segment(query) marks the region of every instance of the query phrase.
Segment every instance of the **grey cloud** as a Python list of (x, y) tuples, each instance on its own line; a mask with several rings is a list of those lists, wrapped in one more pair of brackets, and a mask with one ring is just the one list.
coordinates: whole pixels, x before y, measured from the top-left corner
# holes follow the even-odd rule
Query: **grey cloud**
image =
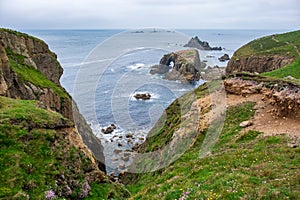
[(152, 27), (179, 28), (275, 28), (300, 29), (299, 10), (299, 5), (298, 0), (287, 0), (283, 1), (265, 0), (253, 0), (249, 1), (233, 0), (131, 0), (55, 0), (48, 1), (31, 0), (0, 0), (0, 26), (4, 26), (21, 29), (32, 28), (129, 28)]

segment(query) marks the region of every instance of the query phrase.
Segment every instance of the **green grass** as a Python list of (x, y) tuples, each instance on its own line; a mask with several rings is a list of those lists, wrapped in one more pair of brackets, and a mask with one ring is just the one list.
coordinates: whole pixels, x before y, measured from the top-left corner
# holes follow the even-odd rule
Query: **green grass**
[[(65, 91), (65, 90), (58, 86), (53, 82), (51, 81), (44, 75), (38, 70), (30, 66), (23, 64), (21, 64), (12, 59), (10, 59), (10, 64), (13, 71), (17, 74), (20, 79), (26, 82), (29, 82), (38, 87), (45, 88), (49, 88), (53, 89), (54, 93), (60, 96), (60, 98), (64, 99), (65, 98), (69, 98), (68, 94)], [(22, 58), (18, 58), (19, 60)]]
[(290, 32), (282, 34), (278, 34), (264, 37), (254, 40), (243, 46), (235, 52), (234, 57), (238, 58), (239, 57), (247, 57), (257, 55), (261, 56), (264, 55), (285, 55), (296, 58), (299, 57), (298, 53), (296, 49), (300, 50), (300, 31), (293, 31), (295, 32)]
[(295, 78), (295, 80), (293, 80), (299, 84), (300, 84), (300, 58), (298, 58), (292, 63), (291, 64), (279, 69), (268, 72), (262, 73), (262, 76), (265, 76), (277, 78), (284, 78), (288, 76), (291, 76)]
[(294, 199), (298, 199), (300, 195), (299, 188), (300, 185), (299, 180), (300, 176), (298, 172), (300, 160), (300, 151), (299, 147), (293, 148), (287, 146), (288, 139), (282, 135), (267, 137), (263, 137), (259, 132), (251, 130), (242, 134), (240, 132), (239, 123), (250, 118), (254, 113), (254, 103), (248, 102), (234, 107), (230, 107), (226, 113), (226, 118), (220, 139), (213, 150), (212, 155), (199, 159), (199, 152), (203, 141), (205, 137), (205, 132), (199, 135), (196, 142), (187, 152), (171, 165), (158, 171), (150, 173), (128, 175), (123, 181), (129, 183), (125, 186), (132, 194), (132, 199), (178, 199), (184, 196), (188, 199)]
[[(12, 99), (0, 96), (0, 195), (0, 199), (38, 199), (45, 199), (45, 192), (51, 189), (55, 191), (56, 195), (60, 195), (66, 199), (78, 199), (83, 193), (83, 185), (90, 174), (93, 170), (91, 160), (81, 151), (72, 144), (66, 136), (71, 130), (69, 129), (63, 129), (63, 127), (72, 128), (72, 124), (60, 114), (55, 112), (39, 108), (36, 101)], [(109, 195), (121, 199), (128, 196), (128, 192), (118, 185), (107, 182), (105, 185), (101, 178), (91, 184), (91, 191), (89, 194), (89, 199), (98, 199), (99, 195)], [(66, 196), (67, 186), (71, 188), (72, 194)], [(64, 198), (55, 198), (59, 200)], [(104, 193), (107, 189), (108, 193)], [(96, 174), (91, 176), (98, 176)]]
[(16, 100), (0, 96), (0, 107), (1, 111), (0, 114), (0, 118), (2, 123), (5, 122), (7, 123), (12, 122), (20, 124), (24, 126), (26, 125), (29, 126), (31, 121), (35, 126), (42, 128), (43, 127), (48, 127), (53, 124), (58, 124), (63, 125), (63, 124), (67, 125), (72, 123), (65, 118), (59, 113), (55, 112), (50, 112), (37, 106), (37, 101), (20, 100)]
[(190, 92), (174, 101), (165, 111), (165, 114), (162, 116), (160, 118), (156, 124), (149, 133), (145, 142), (141, 146), (141, 152), (149, 152), (154, 151), (163, 147), (169, 142), (173, 135), (176, 129), (181, 128), (179, 127), (187, 122), (189, 120), (183, 121), (182, 116), (187, 113), (190, 109), (192, 102), (196, 99), (198, 99), (209, 93), (208, 87), (213, 88), (211, 87), (216, 87), (217, 83), (205, 83), (193, 91)]
[(0, 32), (6, 32), (10, 34), (13, 34), (19, 37), (30, 38), (37, 41), (43, 42), (42, 40), (33, 36), (29, 35), (28, 34), (17, 31), (10, 29), (4, 28), (0, 28)]
[(12, 69), (18, 76), (23, 82), (29, 82), (38, 87), (45, 88), (49, 88), (53, 89), (54, 93), (60, 96), (61, 99), (68, 98), (69, 98), (69, 96), (64, 89), (58, 86), (53, 82), (51, 81), (43, 74), (38, 70), (31, 66), (24, 64), (24, 56), (19, 54), (14, 53), (10, 48), (5, 48), (6, 52), (10, 62), (10, 65)]

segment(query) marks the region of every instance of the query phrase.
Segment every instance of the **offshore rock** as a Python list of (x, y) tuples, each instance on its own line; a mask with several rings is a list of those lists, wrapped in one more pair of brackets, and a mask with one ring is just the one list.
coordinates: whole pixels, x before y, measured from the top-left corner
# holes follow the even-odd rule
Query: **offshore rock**
[(189, 47), (196, 48), (202, 50), (217, 50), (221, 51), (222, 49), (222, 47), (210, 47), (209, 43), (206, 41), (202, 41), (197, 37), (199, 36), (194, 36), (196, 37), (192, 37), (188, 43), (183, 46), (185, 47)]
[(228, 60), (230, 60), (230, 58), (228, 54), (225, 54), (219, 58), (218, 59), (219, 61), (224, 62)]
[(187, 82), (194, 83), (192, 82), (197, 81), (201, 78), (200, 76), (200, 72), (198, 72), (206, 66), (206, 64), (205, 63), (200, 61), (199, 54), (197, 50), (193, 49), (188, 49), (190, 50), (183, 50), (175, 52), (170, 53), (163, 56), (160, 61), (160, 64), (158, 65), (153, 66), (150, 72), (151, 74), (158, 73), (163, 75), (163, 78), (170, 80), (178, 80), (182, 82)]
[(140, 99), (145, 100), (149, 100), (151, 98), (151, 94), (147, 93), (138, 93), (134, 95), (135, 98), (139, 100)]

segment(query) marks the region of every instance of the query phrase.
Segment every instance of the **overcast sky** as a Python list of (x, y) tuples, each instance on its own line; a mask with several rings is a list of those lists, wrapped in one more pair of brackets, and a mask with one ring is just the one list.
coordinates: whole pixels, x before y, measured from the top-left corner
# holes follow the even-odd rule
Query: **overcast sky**
[(134, 28), (157, 27), (164, 28), (221, 29), (225, 28), (236, 29), (287, 29), (291, 30), (300, 29), (300, 0), (0, 0), (0, 26), (16, 29), (93, 29), (116, 28)]

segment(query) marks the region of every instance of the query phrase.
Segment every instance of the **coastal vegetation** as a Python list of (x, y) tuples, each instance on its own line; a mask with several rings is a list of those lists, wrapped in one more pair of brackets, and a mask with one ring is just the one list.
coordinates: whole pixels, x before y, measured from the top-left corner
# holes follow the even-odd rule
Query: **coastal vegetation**
[(295, 58), (300, 56), (299, 54), (300, 44), (300, 31), (292, 31), (294, 32), (290, 32), (281, 34), (276, 34), (256, 39), (243, 46), (236, 51), (235, 54), (236, 57), (248, 57), (257, 55), (261, 56), (266, 55), (287, 55)]
[[(69, 116), (67, 110), (72, 108), (71, 98), (62, 87), (49, 79), (46, 75), (53, 74), (59, 78), (62, 72), (59, 65), (52, 66), (53, 63), (57, 64), (55, 54), (49, 51), (43, 41), (39, 40), (35, 45), (41, 45), (28, 47), (21, 42), (36, 38), (12, 30), (0, 29), (0, 34), (6, 36), (0, 44), (0, 115), (0, 199), (81, 199), (85, 198), (94, 199), (126, 199), (129, 195), (128, 191), (119, 184), (111, 182), (105, 174), (98, 169), (98, 164), (90, 150), (86, 146), (73, 121)], [(34, 61), (33, 56), (30, 52), (29, 48), (44, 57), (48, 59), (48, 71), (41, 71), (26, 63), (26, 60)], [(45, 94), (45, 88), (53, 91), (57, 99), (49, 91), (47, 96), (40, 97)], [(14, 48), (8, 47), (7, 41), (13, 42)], [(30, 91), (37, 92), (30, 96)], [(20, 55), (19, 46), (23, 48)], [(56, 105), (62, 108), (52, 107)]]
[[(299, 176), (297, 172), (298, 164), (300, 160), (299, 153), (299, 148), (292, 148), (287, 145), (289, 139), (285, 135), (265, 136), (260, 131), (250, 130), (245, 132), (241, 132), (240, 123), (251, 118), (255, 112), (255, 102), (246, 102), (229, 108), (226, 112), (226, 117), (223, 129), (218, 142), (209, 156), (200, 159), (199, 155), (203, 141), (206, 135), (206, 131), (198, 134), (196, 141), (179, 159), (167, 167), (155, 172), (143, 174), (130, 174), (125, 176), (124, 181), (126, 187), (132, 194), (132, 199), (242, 199), (297, 199), (300, 194), (297, 189), (299, 186)], [(162, 139), (157, 136), (154, 142), (151, 138), (148, 142), (156, 146), (157, 141)], [(176, 104), (173, 104), (168, 109), (176, 108)], [(167, 125), (164, 129), (175, 129)]]
[[(154, 172), (136, 173), (121, 173), (117, 180), (100, 171), (95, 157), (85, 144), (72, 119), (62, 111), (70, 109), (71, 98), (60, 85), (46, 77), (51, 73), (44, 72), (24, 62), (33, 55), (17, 53), (19, 50), (0, 45), (0, 75), (0, 113), (0, 199), (159, 199), (171, 200), (206, 199), (299, 199), (300, 176), (299, 171), (300, 156), (299, 135), (291, 133), (292, 128), (284, 124), (290, 122), (297, 130), (299, 117), (299, 65), (300, 30), (289, 33), (269, 36), (255, 40), (239, 49), (232, 60), (257, 56), (281, 55), (293, 58), (292, 62), (278, 69), (260, 74), (244, 72), (238, 67), (236, 74), (227, 74), (223, 80), (207, 82), (177, 99), (169, 106), (148, 135), (146, 141), (135, 149), (143, 154), (163, 149), (179, 134), (194, 137), (180, 157), (168, 165)], [(51, 89), (59, 97), (57, 101), (63, 101), (68, 104), (58, 104), (63, 109), (55, 109), (48, 105), (49, 101), (41, 98), (36, 93), (30, 101), (22, 98), (20, 90), (17, 97), (11, 98), (10, 90), (14, 91), (23, 89), (27, 91), (29, 85), (33, 85), (40, 92), (44, 88)], [(219, 137), (214, 138), (216, 143), (205, 156), (200, 157), (205, 140), (210, 137), (209, 125), (215, 123), (223, 125)], [(226, 103), (221, 98), (216, 100), (225, 105), (226, 111), (220, 111), (216, 118), (212, 118), (216, 105), (209, 96), (224, 85), (227, 92)], [(12, 30), (0, 29), (7, 36), (13, 35), (14, 43), (22, 42), (18, 37), (35, 40), (35, 38)], [(277, 120), (284, 131), (271, 130), (262, 131), (258, 125), (252, 122), (262, 121), (269, 117), (263, 127), (272, 127)], [(192, 122), (196, 115), (201, 117), (195, 126)], [(51, 52), (44, 51), (41, 53), (52, 56), (50, 60), (55, 58)], [(251, 122), (247, 128), (240, 125), (244, 122)], [(61, 74), (54, 72), (58, 80)], [(195, 54), (186, 52), (187, 57)], [(224, 122), (218, 119), (224, 115)], [(148, 167), (146, 163), (142, 167)], [(184, 131), (180, 132), (184, 126)]]

